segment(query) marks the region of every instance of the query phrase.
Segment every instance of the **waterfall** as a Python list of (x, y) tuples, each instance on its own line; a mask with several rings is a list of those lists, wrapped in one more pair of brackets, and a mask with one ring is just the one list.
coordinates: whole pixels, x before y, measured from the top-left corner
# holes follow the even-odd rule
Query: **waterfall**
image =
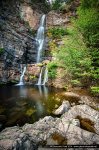
[(46, 85), (45, 84), (48, 80), (48, 70), (46, 66), (44, 74), (44, 79), (42, 85)]
[[(40, 22), (40, 23), (37, 33), (36, 40), (38, 44), (37, 51), (37, 56), (36, 60), (37, 58), (37, 62), (38, 64), (41, 60), (41, 56), (44, 44), (44, 38), (45, 24), (45, 17), (47, 16), (43, 15), (42, 16)], [(45, 83), (46, 83), (48, 79), (48, 74), (47, 76), (48, 72), (47, 68), (42, 67), (40, 72), (38, 81), (36, 85), (39, 85), (37, 86), (41, 85), (45, 85)], [(23, 70), (22, 72), (22, 65), (21, 68), (21, 74), (19, 84), (16, 85), (24, 85), (23, 79), (24, 77), (24, 75), (26, 71), (26, 65)], [(43, 79), (43, 83), (42, 81)]]
[(16, 85), (24, 85), (23, 78), (26, 71), (26, 67), (25, 65), (21, 74), (19, 83)]
[[(48, 71), (47, 67), (42, 67), (40, 73), (37, 85), (45, 85), (45, 84), (48, 80)], [(43, 77), (43, 81), (42, 83), (42, 79)], [(43, 72), (43, 70), (44, 70), (44, 71)]]
[[(37, 32), (36, 41), (38, 42), (37, 55), (37, 62), (38, 64), (41, 60), (41, 56), (44, 44), (44, 37), (45, 25), (44, 27), (45, 21), (45, 17), (47, 16), (43, 15), (42, 16), (40, 22), (40, 24)], [(41, 85), (45, 85), (45, 84), (48, 80), (48, 70), (46, 66), (44, 67), (42, 67), (39, 75), (38, 81), (36, 85), (41, 86)], [(42, 81), (43, 79), (43, 83)]]
[(42, 83), (42, 78), (43, 68), (42, 66), (40, 73), (37, 85), (41, 85)]
[(45, 16), (44, 14), (41, 18), (40, 25), (37, 32), (36, 41), (38, 42), (37, 55), (37, 63), (39, 63), (41, 59), (41, 53), (43, 48), (44, 42), (44, 32), (45, 28), (44, 27), (45, 20)]
[(56, 1), (54, 0), (46, 0), (46, 2), (47, 2), (51, 5)]

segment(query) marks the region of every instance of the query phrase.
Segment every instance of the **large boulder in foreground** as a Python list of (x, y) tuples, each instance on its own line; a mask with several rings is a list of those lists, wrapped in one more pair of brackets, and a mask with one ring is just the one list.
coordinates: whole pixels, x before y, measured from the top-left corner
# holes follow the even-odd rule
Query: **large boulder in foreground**
[(68, 111), (70, 108), (71, 107), (69, 101), (63, 101), (61, 106), (57, 109), (55, 110), (54, 114), (57, 115), (61, 115)]
[(99, 112), (90, 107), (91, 106), (85, 105), (77, 105), (73, 107), (69, 110), (69, 111), (62, 115), (64, 116), (62, 116), (63, 122), (67, 121), (71, 121), (73, 119), (78, 117), (78, 118), (82, 117), (80, 118), (85, 118), (91, 120), (94, 124), (95, 131), (98, 135), (99, 133)]
[[(22, 127), (17, 127), (19, 126), (7, 128), (3, 130), (0, 134), (0, 150), (10, 150), (17, 149), (21, 150), (22, 149), (31, 150), (35, 150), (41, 145), (45, 146), (49, 144), (49, 143), (53, 145), (55, 144), (57, 145), (62, 144), (62, 145), (66, 144), (79, 145), (88, 145), (99, 144), (99, 112), (86, 105), (79, 105), (72, 107), (70, 110), (62, 115), (61, 118), (54, 118), (50, 116), (46, 116), (45, 118), (41, 119), (33, 124), (26, 124)], [(95, 128), (89, 132), (89, 131), (83, 128), (82, 127), (82, 121), (83, 120), (83, 122), (85, 121), (85, 124), (83, 125), (88, 125), (88, 118), (90, 121), (89, 120), (89, 127), (90, 125), (92, 129)], [(77, 116), (79, 115), (80, 116), (78, 119)], [(80, 117), (83, 118), (81, 121)], [(83, 119), (85, 118), (86, 118), (84, 121)], [(93, 124), (90, 123), (91, 122), (93, 122)]]

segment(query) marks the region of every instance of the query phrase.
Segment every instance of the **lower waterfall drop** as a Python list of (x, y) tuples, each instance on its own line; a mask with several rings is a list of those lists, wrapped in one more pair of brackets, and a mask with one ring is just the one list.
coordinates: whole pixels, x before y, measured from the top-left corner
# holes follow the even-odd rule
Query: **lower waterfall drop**
[(45, 84), (48, 80), (48, 68), (46, 67), (45, 69), (43, 82), (42, 85), (46, 85)]
[(19, 83), (16, 85), (24, 85), (23, 78), (26, 71), (26, 67), (25, 65), (21, 74)]
[(45, 85), (48, 80), (48, 71), (47, 66), (43, 66), (41, 69), (38, 80), (38, 83), (35, 85)]
[(42, 67), (40, 72), (37, 85), (42, 85), (42, 79), (43, 67)]

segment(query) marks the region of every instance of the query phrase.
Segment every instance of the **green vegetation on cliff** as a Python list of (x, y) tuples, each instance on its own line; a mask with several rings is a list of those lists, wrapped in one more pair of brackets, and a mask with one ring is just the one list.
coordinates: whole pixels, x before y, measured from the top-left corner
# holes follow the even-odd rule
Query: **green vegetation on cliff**
[(92, 0), (87, 1), (83, 0), (81, 0), (81, 6), (79, 8), (77, 14), (78, 12), (78, 19), (75, 21), (78, 28), (81, 33), (82, 33), (84, 42), (85, 42), (89, 52), (91, 56), (93, 70), (91, 72), (94, 79), (98, 79), (99, 77), (99, 67), (98, 69), (99, 63), (99, 31), (98, 33), (99, 25), (99, 15), (98, 11), (99, 1), (97, 0), (92, 1)]
[[(79, 16), (75, 19), (72, 19), (71, 22), (72, 22), (70, 26), (65, 29), (65, 32), (69, 34), (63, 34), (62, 36), (63, 31), (61, 28), (60, 34), (56, 36), (56, 28), (51, 29), (48, 31), (48, 35), (51, 37), (52, 36), (53, 41), (49, 44), (51, 49), (52, 55), (55, 59), (55, 61), (53, 60), (54, 65), (56, 63), (59, 68), (64, 68), (64, 74), (67, 74), (67, 72), (72, 75), (70, 76), (72, 77), (70, 82), (73, 84), (76, 80), (76, 82), (79, 86), (81, 81), (82, 85), (89, 85), (87, 86), (93, 85), (97, 86), (99, 77), (99, 67), (98, 69), (99, 63), (99, 35), (98, 31), (99, 25), (99, 16), (98, 9), (99, 1), (95, 0), (96, 1), (88, 0), (90, 1), (81, 0), (81, 3), (77, 11), (77, 16)], [(57, 42), (61, 37), (62, 44), (58, 44), (58, 42)], [(55, 67), (55, 71), (53, 67), (53, 71), (55, 75), (56, 68)]]

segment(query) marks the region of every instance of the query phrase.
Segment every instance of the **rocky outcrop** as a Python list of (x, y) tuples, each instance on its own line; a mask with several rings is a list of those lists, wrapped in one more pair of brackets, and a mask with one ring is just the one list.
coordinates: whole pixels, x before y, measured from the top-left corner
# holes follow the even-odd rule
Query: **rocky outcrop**
[(34, 38), (35, 38), (35, 31), (37, 30), (39, 23), (40, 18), (41, 16), (41, 12), (36, 10), (31, 2), (27, 0), (23, 0), (21, 1), (19, 0), (15, 2), (12, 0), (9, 1), (9, 3), (5, 0), (4, 1), (0, 1), (0, 42), (0, 48), (4, 49), (3, 50), (2, 55), (0, 52), (0, 67), (1, 65), (0, 72), (0, 81), (4, 81), (4, 82), (16, 80), (17, 81), (18, 80), (19, 82), (20, 68), (20, 64), (24, 64), (28, 63), (30, 64), (35, 62), (36, 61), (35, 59), (37, 54), (36, 49), (36, 42)]
[[(80, 116), (82, 118), (87, 118), (94, 122), (94, 125), (95, 131), (98, 135), (99, 133), (99, 112), (91, 108), (90, 106), (86, 105), (77, 105), (73, 107), (68, 111), (68, 112), (63, 115), (63, 119), (65, 121), (64, 119), (66, 119), (67, 122), (67, 120), (70, 121), (71, 119), (71, 122), (73, 118), (74, 119), (78, 116)], [(64, 117), (65, 115), (65, 118)]]
[(47, 27), (50, 28), (48, 27), (59, 26), (63, 26), (70, 22), (69, 18), (67, 17), (69, 16), (64, 16), (60, 13), (58, 13), (54, 11), (50, 11), (47, 16)]
[[(26, 124), (22, 127), (17, 127), (19, 126), (4, 129), (0, 134), (0, 147), (2, 150), (13, 149), (25, 149), (30, 150), (37, 149), (37, 147), (49, 145), (47, 144), (56, 145), (62, 144), (61, 145), (67, 144), (78, 145), (88, 145), (99, 144), (99, 112), (96, 111), (90, 107), (86, 105), (78, 105), (73, 107), (70, 110), (62, 115), (61, 118), (54, 118), (50, 116), (46, 116), (45, 118), (41, 119), (33, 124)], [(91, 131), (90, 132), (84, 129), (82, 129), (80, 120), (79, 119), (75, 119), (77, 115), (79, 115), (83, 118), (87, 118), (94, 122), (94, 126), (93, 127), (95, 130), (95, 132)]]
[(55, 110), (54, 114), (57, 115), (61, 115), (69, 110), (70, 108), (71, 107), (69, 102), (67, 101), (63, 101), (61, 106), (57, 109)]
[(89, 95), (91, 94), (87, 91), (89, 90), (77, 88), (76, 90), (76, 88), (74, 89), (75, 88), (71, 89), (72, 88), (68, 89), (68, 92), (64, 92), (63, 91), (62, 96), (64, 96), (66, 100), (70, 100), (71, 106), (73, 106), (79, 104), (85, 104), (97, 110), (99, 109), (99, 104), (97, 104), (98, 100), (98, 98), (97, 97), (93, 97)]
[(41, 15), (38, 13), (38, 11), (33, 10), (32, 6), (30, 4), (32, 3), (28, 4), (30, 3), (23, 3), (22, 5), (21, 3), (20, 10), (20, 15), (22, 20), (26, 21), (29, 25), (31, 29), (35, 29), (35, 31), (38, 27), (39, 25), (39, 20)]

